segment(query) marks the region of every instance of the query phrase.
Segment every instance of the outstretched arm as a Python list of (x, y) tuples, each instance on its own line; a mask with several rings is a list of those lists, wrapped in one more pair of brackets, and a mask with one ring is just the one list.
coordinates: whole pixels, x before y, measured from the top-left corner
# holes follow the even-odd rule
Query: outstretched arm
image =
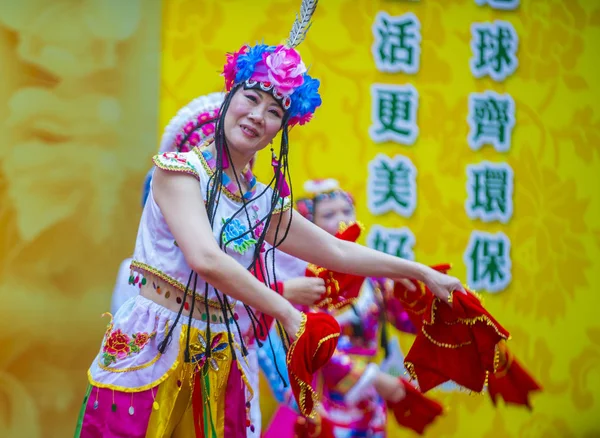
[(281, 321), (288, 333), (293, 336), (299, 329), (302, 315), (285, 299), (259, 281), (231, 257), (220, 249), (213, 235), (198, 182), (194, 177), (186, 174), (171, 172), (157, 168), (154, 174), (152, 185), (153, 196), (161, 211), (189, 266), (213, 287), (246, 304)]
[[(443, 300), (447, 301), (450, 292), (456, 290), (464, 292), (464, 288), (459, 280), (453, 277), (442, 274), (422, 264), (392, 256), (386, 254), (355, 243), (345, 241), (338, 239), (316, 226), (293, 210), (289, 210), (283, 213), (282, 224), (286, 224), (291, 219), (290, 229), (285, 241), (278, 247), (287, 253), (299, 258), (334, 271), (364, 276), (381, 277), (395, 279), (412, 278), (426, 283), (434, 294)], [(275, 228), (273, 224), (268, 231), (267, 240), (273, 245), (275, 238)]]

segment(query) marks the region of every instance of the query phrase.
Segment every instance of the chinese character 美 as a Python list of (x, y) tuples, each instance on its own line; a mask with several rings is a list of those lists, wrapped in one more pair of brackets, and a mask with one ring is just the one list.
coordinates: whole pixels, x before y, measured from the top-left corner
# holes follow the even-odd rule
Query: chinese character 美
[(514, 10), (519, 6), (520, 0), (475, 0), (475, 3), (480, 6), (488, 4), (494, 9), (505, 10)]
[(367, 238), (367, 245), (371, 248), (384, 253), (394, 256), (410, 260), (414, 260), (414, 253), (415, 237), (411, 230), (406, 227), (403, 227), (398, 229), (386, 228), (379, 225), (373, 225), (370, 229)]
[(392, 159), (382, 154), (378, 154), (369, 164), (369, 170), (367, 188), (368, 186), (368, 206), (371, 213), (377, 215), (383, 214), (390, 211), (393, 211), (404, 217), (410, 217), (416, 208), (416, 176), (417, 172), (412, 162), (406, 157), (398, 155)]
[(373, 124), (369, 129), (369, 134), (373, 141), (380, 142), (391, 141), (406, 145), (412, 145), (415, 141), (418, 135), (417, 117), (418, 97), (418, 91), (411, 85), (395, 85), (373, 84), (371, 88), (372, 104), (372, 118)]
[(468, 286), (474, 289), (481, 289), (491, 292), (498, 292), (504, 290), (510, 283), (512, 277), (510, 251), (510, 241), (506, 235), (501, 232), (494, 234), (478, 231), (473, 231), (463, 258), (467, 268)]
[(465, 207), (468, 216), (472, 219), (480, 219), (485, 222), (498, 221), (505, 223), (512, 217), (513, 211), (513, 186), (514, 176), (512, 168), (507, 163), (497, 163), (483, 162), (476, 165), (471, 165), (467, 166), (467, 191), (468, 195)]
[(473, 52), (473, 56), (470, 60), (471, 71), (475, 78), (480, 78), (488, 74), (495, 81), (502, 81), (516, 70), (518, 64), (518, 60), (516, 54), (518, 47), (518, 36), (512, 24), (508, 22), (498, 20), (491, 23), (474, 23), (471, 27), (471, 47)]
[(470, 128), (467, 140), (469, 145), (472, 150), (478, 150), (485, 144), (490, 144), (499, 152), (507, 152), (510, 148), (512, 131), (515, 125), (516, 118), (515, 113), (515, 104), (513, 98), (508, 94), (499, 94), (489, 90), (482, 93), (470, 93), (468, 101), (468, 114), (467, 121)]
[(421, 39), (420, 22), (414, 14), (409, 12), (401, 16), (391, 16), (385, 12), (378, 12), (372, 29), (375, 39), (372, 49), (372, 53), (378, 70), (385, 72), (402, 72), (410, 74), (418, 73), (420, 60), (420, 45)]

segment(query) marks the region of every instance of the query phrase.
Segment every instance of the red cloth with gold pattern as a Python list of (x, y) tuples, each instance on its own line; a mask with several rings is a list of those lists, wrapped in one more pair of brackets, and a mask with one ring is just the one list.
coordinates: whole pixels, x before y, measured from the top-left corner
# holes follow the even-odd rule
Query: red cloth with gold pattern
[[(316, 277), (325, 280), (326, 293), (313, 305), (317, 308), (330, 311), (335, 310), (339, 310), (356, 301), (364, 281), (365, 277), (331, 271), (326, 269), (309, 263), (305, 272), (306, 277)], [(336, 233), (335, 237), (346, 241), (355, 242), (362, 232), (362, 226), (358, 223), (354, 223), (348, 226), (344, 226)]]
[(451, 380), (464, 387), (476, 392), (481, 392), (487, 380), (488, 374), (494, 372), (497, 343), (509, 338), (509, 334), (482, 306), (478, 298), (471, 292), (465, 294), (454, 292), (451, 307), (435, 297), (429, 303), (423, 316), (423, 323), (414, 343), (405, 359), (405, 365), (413, 377), (417, 379), (421, 391), (425, 392), (447, 381)]
[[(478, 297), (473, 293), (453, 293), (451, 306), (446, 305), (433, 295), (423, 283), (412, 281), (417, 287), (416, 291), (410, 291), (400, 283), (395, 284), (394, 295), (402, 303), (410, 318), (419, 331), (414, 343), (405, 360), (405, 364), (412, 377), (418, 381), (421, 391), (425, 392), (449, 380), (453, 381), (473, 391), (481, 392), (486, 384), (494, 405), (499, 395), (507, 403), (530, 406), (529, 393), (542, 389), (508, 350), (505, 342), (511, 335), (485, 310)], [(432, 268), (444, 273), (450, 269), (450, 264), (436, 265)]]
[(315, 419), (314, 421), (303, 417), (298, 417), (294, 427), (294, 438), (335, 438), (332, 424), (327, 419), (321, 418)]
[(443, 408), (441, 404), (425, 396), (404, 379), (400, 378), (405, 390), (405, 397), (397, 403), (387, 402), (388, 407), (393, 413), (397, 421), (400, 425), (411, 429), (422, 435), (427, 426), (443, 413)]
[(496, 371), (488, 377), (488, 392), (495, 406), (499, 395), (508, 404), (524, 405), (531, 409), (529, 397), (529, 392), (540, 391), (543, 389), (522, 366), (508, 349), (505, 342), (498, 343), (498, 353)]
[(335, 351), (340, 333), (340, 327), (337, 321), (330, 315), (323, 313), (309, 313), (303, 315), (303, 321), (296, 339), (289, 348), (287, 355), (288, 374), (291, 388), (300, 410), (301, 414), (307, 417), (314, 418), (315, 414), (315, 406), (318, 399), (318, 394), (314, 389), (312, 385), (314, 374), (329, 361)]

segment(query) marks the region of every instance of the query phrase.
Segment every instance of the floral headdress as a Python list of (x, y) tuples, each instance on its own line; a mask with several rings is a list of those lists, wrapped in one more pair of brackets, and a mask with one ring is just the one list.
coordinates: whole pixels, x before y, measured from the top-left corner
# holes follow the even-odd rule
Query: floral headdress
[(244, 45), (237, 52), (227, 53), (227, 60), (222, 73), (225, 79), (226, 90), (230, 91), (235, 85), (244, 84), (245, 88), (259, 89), (270, 93), (288, 113), (290, 126), (297, 124), (302, 125), (310, 121), (317, 107), (321, 106), (321, 98), (318, 92), (320, 81), (307, 75), (307, 70), (299, 54), (295, 49), (304, 39), (311, 24), (310, 20), (319, 0), (303, 0), (300, 13), (297, 17), (286, 43), (282, 45), (272, 46), (263, 44), (249, 45)]
[(172, 118), (167, 126), (161, 139), (159, 153), (180, 152), (187, 152), (193, 148), (212, 138), (215, 131), (215, 125), (217, 117), (225, 96), (224, 93), (216, 92), (205, 95), (196, 98), (179, 110), (176, 116)]
[(312, 222), (314, 221), (314, 214), (315, 204), (321, 200), (340, 197), (344, 199), (354, 207), (354, 200), (351, 194), (341, 189), (337, 180), (329, 178), (331, 179), (311, 180), (306, 181), (304, 185), (304, 190), (307, 194), (306, 196), (301, 198), (296, 201), (296, 209), (304, 217)]

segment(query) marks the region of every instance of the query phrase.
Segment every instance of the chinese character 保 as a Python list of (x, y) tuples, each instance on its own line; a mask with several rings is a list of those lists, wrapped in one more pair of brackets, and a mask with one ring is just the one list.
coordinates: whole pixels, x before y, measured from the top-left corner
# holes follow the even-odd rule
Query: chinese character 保
[(369, 133), (372, 140), (379, 143), (382, 142), (391, 141), (406, 145), (412, 145), (416, 141), (419, 131), (417, 123), (418, 93), (416, 89), (410, 84), (404, 85), (396, 85), (374, 84), (371, 86), (372, 108), (372, 119), (373, 123), (369, 129)]
[(511, 23), (504, 21), (497, 20), (492, 23), (474, 23), (471, 27), (471, 47), (473, 55), (470, 61), (470, 65), (471, 71), (475, 78), (479, 78), (488, 75), (494, 80), (499, 82), (503, 80), (514, 72), (518, 65), (518, 60), (516, 54), (518, 47), (518, 36), (514, 28)]
[(510, 148), (511, 144), (512, 132), (516, 122), (516, 117), (515, 104), (513, 98), (508, 94), (499, 94), (489, 90), (482, 93), (470, 93), (468, 101), (468, 112), (467, 121), (470, 129), (467, 139), (468, 144), (472, 150), (477, 150), (486, 144), (490, 144), (499, 152), (507, 152)]
[(501, 232), (494, 234), (478, 231), (473, 231), (471, 235), (469, 243), (463, 258), (467, 268), (468, 286), (474, 289), (481, 289), (490, 292), (498, 292), (507, 288), (512, 278), (512, 267), (510, 255), (510, 241), (506, 235)]
[(373, 225), (370, 229), (367, 238), (367, 245), (371, 248), (384, 253), (394, 256), (410, 260), (415, 260), (414, 252), (415, 237), (411, 230), (406, 227), (397, 229), (393, 228), (386, 228), (379, 225)]
[(369, 164), (369, 170), (367, 186), (368, 191), (367, 195), (369, 211), (373, 214), (378, 215), (393, 211), (404, 217), (411, 217), (416, 208), (416, 177), (417, 171), (412, 162), (406, 157), (398, 155), (392, 159), (382, 154), (378, 154)]
[(377, 69), (384, 72), (403, 72), (409, 74), (414, 74), (418, 72), (420, 64), (421, 40), (420, 20), (412, 13), (407, 13), (400, 16), (391, 16), (385, 12), (381, 11), (377, 13), (372, 29), (375, 39), (374, 43), (372, 46), (372, 52)]
[(472, 219), (480, 219), (485, 222), (498, 221), (505, 223), (511, 219), (513, 214), (513, 194), (514, 174), (512, 169), (507, 163), (497, 163), (484, 162), (467, 166), (467, 199), (465, 204), (465, 208), (468, 216)]

